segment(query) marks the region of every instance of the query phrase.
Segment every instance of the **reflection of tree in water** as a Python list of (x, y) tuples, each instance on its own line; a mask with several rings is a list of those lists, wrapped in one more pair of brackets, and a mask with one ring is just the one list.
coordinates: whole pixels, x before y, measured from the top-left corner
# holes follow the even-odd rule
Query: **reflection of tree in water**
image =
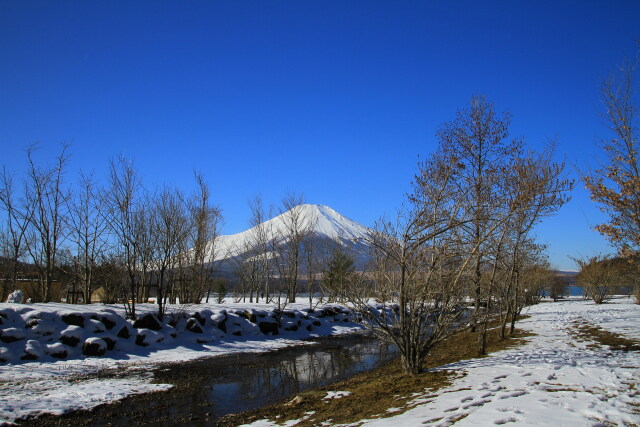
[(352, 339), (342, 341), (320, 344), (320, 347), (301, 349), (287, 353), (266, 354), (258, 361), (254, 360), (249, 364), (243, 365), (240, 359), (237, 364), (216, 372), (211, 372), (211, 376), (204, 380), (207, 398), (200, 400), (216, 418), (226, 414), (252, 409), (272, 403), (305, 390), (324, 385), (347, 378), (355, 373), (373, 368), (397, 354), (396, 349), (391, 345), (367, 338), (359, 338), (354, 343)]
[(244, 379), (239, 385), (237, 397), (243, 400), (266, 400), (271, 402), (292, 394), (308, 389), (324, 385), (350, 376), (360, 371), (374, 367), (382, 361), (389, 360), (395, 353), (394, 349), (388, 345), (374, 342), (369, 343), (350, 345), (346, 347), (338, 346), (325, 350), (308, 351), (300, 355), (279, 360), (274, 360), (267, 366), (256, 367), (253, 373), (248, 370)]

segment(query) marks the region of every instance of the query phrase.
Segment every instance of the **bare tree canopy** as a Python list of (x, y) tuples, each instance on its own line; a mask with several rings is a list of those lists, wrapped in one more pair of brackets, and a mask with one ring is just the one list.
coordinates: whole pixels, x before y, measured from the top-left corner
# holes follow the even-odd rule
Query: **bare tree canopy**
[(640, 266), (637, 261), (640, 251), (640, 165), (639, 152), (640, 146), (638, 120), (638, 103), (635, 77), (638, 61), (637, 57), (635, 60), (627, 60), (601, 84), (601, 97), (604, 108), (603, 118), (611, 132), (611, 137), (605, 141), (602, 147), (607, 159), (601, 167), (587, 174), (584, 178), (585, 185), (590, 192), (591, 198), (609, 218), (608, 222), (596, 226), (596, 230), (606, 237), (634, 267), (636, 272), (632, 277), (636, 287), (636, 302), (640, 304)]

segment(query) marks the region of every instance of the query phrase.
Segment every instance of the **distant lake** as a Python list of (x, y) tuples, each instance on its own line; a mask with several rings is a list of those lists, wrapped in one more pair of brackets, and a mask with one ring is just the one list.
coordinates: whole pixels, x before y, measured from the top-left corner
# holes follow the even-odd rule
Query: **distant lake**
[(569, 286), (569, 295), (572, 296), (581, 296), (584, 294), (583, 289), (582, 287), (578, 286)]

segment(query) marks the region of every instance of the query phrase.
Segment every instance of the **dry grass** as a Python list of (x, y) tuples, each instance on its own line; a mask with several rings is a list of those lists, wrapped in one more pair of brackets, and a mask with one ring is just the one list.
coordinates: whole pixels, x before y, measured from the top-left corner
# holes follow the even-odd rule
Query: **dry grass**
[(640, 351), (640, 343), (615, 333), (606, 330), (582, 320), (581, 322), (574, 322), (575, 328), (573, 332), (577, 339), (584, 341), (589, 341), (593, 343), (586, 345), (589, 347), (596, 347), (607, 346), (613, 350), (630, 351)]
[[(262, 419), (268, 419), (283, 423), (288, 420), (300, 420), (297, 425), (305, 426), (321, 424), (326, 421), (332, 424), (345, 423), (353, 423), (363, 419), (387, 417), (401, 413), (413, 407), (416, 397), (420, 397), (422, 403), (430, 398), (430, 394), (451, 384), (452, 380), (462, 375), (453, 371), (428, 370), (433, 368), (467, 359), (477, 357), (477, 334), (469, 331), (463, 331), (452, 336), (428, 355), (422, 374), (412, 376), (404, 374), (398, 359), (380, 368), (359, 374), (347, 380), (298, 394), (294, 399), (267, 407), (244, 413), (226, 416), (220, 421), (220, 425), (236, 425)], [(503, 340), (498, 337), (499, 329), (489, 331), (488, 353), (518, 346), (524, 343), (525, 334), (518, 331), (515, 337), (508, 338)], [(327, 391), (350, 391), (350, 395), (338, 399), (324, 400)]]
[[(575, 329), (572, 331), (578, 340), (589, 342), (586, 347), (595, 348), (606, 346), (613, 350), (624, 351), (640, 351), (640, 343), (631, 339), (625, 337), (621, 335), (606, 330), (582, 320), (574, 323)], [(634, 395), (637, 393), (638, 385), (636, 382), (629, 382), (625, 384), (629, 387), (624, 393), (628, 395)], [(632, 414), (636, 415), (640, 415), (640, 405), (632, 403), (630, 403), (630, 409)], [(610, 396), (611, 399), (616, 396)], [(639, 424), (632, 424), (636, 426)]]

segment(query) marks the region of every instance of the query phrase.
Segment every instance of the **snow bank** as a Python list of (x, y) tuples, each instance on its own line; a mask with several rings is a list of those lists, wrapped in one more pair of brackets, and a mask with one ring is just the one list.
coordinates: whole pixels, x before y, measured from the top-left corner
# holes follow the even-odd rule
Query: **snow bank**
[(202, 344), (227, 343), (240, 340), (264, 340), (282, 336), (297, 339), (333, 334), (335, 324), (355, 328), (359, 327), (352, 321), (349, 310), (339, 307), (313, 310), (307, 309), (291, 309), (280, 311), (272, 307), (258, 308), (246, 305), (224, 307), (216, 306), (192, 306), (190, 310), (174, 306), (161, 322), (153, 312), (155, 306), (146, 306), (135, 321), (127, 320), (115, 308), (97, 305), (89, 306), (71, 306), (59, 304), (0, 304), (0, 341), (4, 350), (0, 353), (0, 364), (18, 364), (36, 360), (48, 363), (56, 359), (79, 359), (104, 356), (121, 358), (131, 354), (148, 353), (157, 349), (167, 349)]
[[(162, 322), (155, 317), (156, 306), (151, 304), (137, 305), (139, 316), (136, 321), (125, 320), (123, 308), (116, 306), (92, 305), (50, 304), (0, 304), (0, 382), (0, 424), (48, 413), (59, 414), (72, 410), (87, 409), (134, 394), (168, 389), (170, 385), (152, 383), (151, 369), (158, 363), (186, 361), (202, 357), (243, 352), (260, 352), (306, 343), (301, 339), (354, 332), (363, 328), (351, 321), (349, 311), (341, 307), (310, 310), (306, 304), (293, 304), (281, 312), (267, 304), (207, 304), (188, 306), (172, 306)], [(95, 379), (95, 374), (105, 369), (129, 370), (130, 374), (126, 379)]]

